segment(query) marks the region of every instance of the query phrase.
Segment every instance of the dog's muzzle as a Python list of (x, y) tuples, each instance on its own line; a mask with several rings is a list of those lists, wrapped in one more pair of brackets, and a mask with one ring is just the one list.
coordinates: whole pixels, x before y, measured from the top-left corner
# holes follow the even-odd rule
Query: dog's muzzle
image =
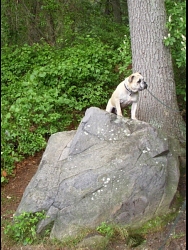
[(140, 90), (141, 91), (145, 89), (147, 89), (148, 85), (147, 86), (146, 82), (142, 81), (144, 82), (141, 82), (139, 91)]

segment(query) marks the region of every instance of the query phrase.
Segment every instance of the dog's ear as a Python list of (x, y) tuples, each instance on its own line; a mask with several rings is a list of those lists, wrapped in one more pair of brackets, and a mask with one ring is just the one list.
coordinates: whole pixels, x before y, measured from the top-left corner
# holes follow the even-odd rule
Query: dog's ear
[(128, 79), (128, 82), (131, 83), (133, 81), (134, 77), (134, 75), (130, 75)]

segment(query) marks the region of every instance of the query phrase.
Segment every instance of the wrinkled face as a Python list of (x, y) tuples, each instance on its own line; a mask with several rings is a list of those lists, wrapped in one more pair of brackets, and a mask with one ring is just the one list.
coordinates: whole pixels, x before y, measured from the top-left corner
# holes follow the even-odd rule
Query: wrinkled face
[(140, 73), (136, 72), (129, 76), (128, 81), (128, 85), (130, 89), (134, 92), (141, 91), (147, 88), (147, 85), (143, 78), (143, 77)]

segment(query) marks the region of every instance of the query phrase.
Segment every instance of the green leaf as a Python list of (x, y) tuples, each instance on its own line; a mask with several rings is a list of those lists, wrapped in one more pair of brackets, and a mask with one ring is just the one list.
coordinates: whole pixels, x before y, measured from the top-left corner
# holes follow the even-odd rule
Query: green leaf
[(46, 72), (40, 72), (39, 75), (39, 77), (45, 77), (46, 76)]
[(5, 182), (6, 178), (5, 180), (5, 177), (1, 176), (1, 183)]

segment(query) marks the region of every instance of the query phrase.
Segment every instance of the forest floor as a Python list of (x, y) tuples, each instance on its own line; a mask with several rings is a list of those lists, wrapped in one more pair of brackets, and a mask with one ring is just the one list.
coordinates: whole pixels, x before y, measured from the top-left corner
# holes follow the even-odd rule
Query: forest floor
[[(71, 248), (57, 246), (53, 246), (43, 243), (36, 245), (23, 246), (9, 244), (3, 232), (5, 224), (13, 219), (12, 217), (18, 206), (21, 200), (24, 191), (29, 182), (36, 172), (39, 164), (42, 157), (43, 152), (39, 152), (35, 156), (31, 156), (16, 165), (15, 176), (10, 178), (8, 184), (4, 185), (1, 189), (1, 222), (2, 220), (1, 229), (1, 249), (4, 250), (68, 250)], [(160, 231), (154, 233), (150, 233), (145, 236), (145, 243), (135, 248), (127, 248), (124, 242), (117, 241), (112, 243), (107, 250), (121, 250), (132, 249), (153, 250), (157, 250), (161, 249), (166, 250), (186, 250), (186, 214), (184, 209), (183, 212), (179, 212), (179, 218), (173, 222), (160, 229)], [(185, 199), (186, 189), (186, 181), (185, 166), (181, 172), (180, 183), (179, 181), (178, 191), (182, 198)]]

